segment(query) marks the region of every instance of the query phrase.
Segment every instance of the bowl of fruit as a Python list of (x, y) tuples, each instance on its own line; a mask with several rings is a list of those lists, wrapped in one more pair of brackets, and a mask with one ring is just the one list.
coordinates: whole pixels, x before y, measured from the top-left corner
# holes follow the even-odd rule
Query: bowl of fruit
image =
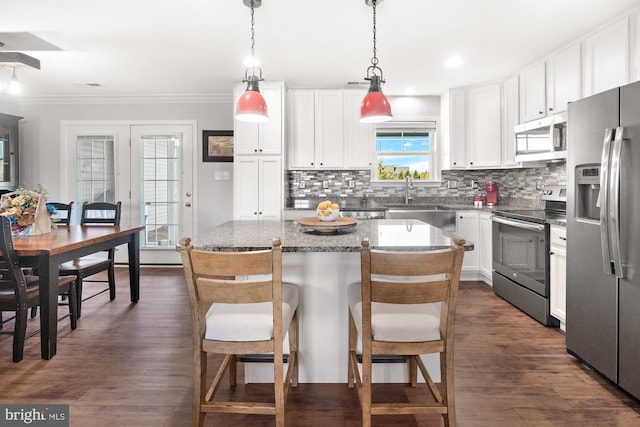
[(331, 202), (329, 199), (318, 204), (317, 209), (317, 216), (320, 221), (329, 222), (334, 221), (338, 218), (340, 214), (339, 205)]

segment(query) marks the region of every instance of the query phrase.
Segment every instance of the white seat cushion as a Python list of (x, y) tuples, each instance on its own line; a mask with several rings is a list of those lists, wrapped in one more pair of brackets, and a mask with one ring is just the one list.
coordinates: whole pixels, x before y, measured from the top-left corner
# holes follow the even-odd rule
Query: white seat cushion
[[(373, 339), (379, 341), (409, 342), (440, 340), (439, 328), (440, 322), (440, 304), (392, 304), (372, 302), (372, 331)], [(360, 283), (356, 283), (349, 286), (348, 294), (349, 308), (353, 316), (360, 336), (362, 336), (362, 296)]]
[[(273, 338), (272, 302), (262, 302), (247, 304), (226, 304), (216, 303), (211, 306), (206, 315), (206, 326), (205, 339), (228, 341), (254, 341), (269, 340)], [(283, 330), (285, 335), (298, 304), (298, 290), (296, 286), (288, 284), (282, 284), (282, 296), (283, 304), (282, 308)]]

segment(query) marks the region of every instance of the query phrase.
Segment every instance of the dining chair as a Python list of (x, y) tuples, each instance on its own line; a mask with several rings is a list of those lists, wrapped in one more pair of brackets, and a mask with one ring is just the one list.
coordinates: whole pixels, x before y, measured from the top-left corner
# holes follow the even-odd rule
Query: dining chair
[[(13, 362), (20, 362), (23, 358), (24, 345), (26, 337), (27, 317), (29, 309), (40, 305), (39, 277), (34, 275), (25, 275), (19, 264), (13, 244), (13, 238), (11, 234), (10, 220), (6, 217), (0, 215), (0, 312), (9, 311), (15, 311), (15, 320), (13, 333)], [(76, 285), (75, 277), (60, 277), (58, 285), (58, 293), (68, 293), (70, 298), (69, 309), (69, 314), (72, 330), (76, 329), (77, 324)], [(29, 336), (36, 335), (36, 331)], [(4, 331), (0, 333), (8, 333)]]
[[(271, 249), (245, 252), (213, 252), (193, 249), (190, 238), (180, 240), (181, 253), (192, 316), (194, 356), (193, 371), (194, 389), (193, 412), (193, 426), (202, 426), (206, 412), (226, 413), (267, 414), (275, 415), (276, 426), (284, 426), (284, 406), (290, 387), (298, 387), (298, 324), (297, 320), (298, 290), (296, 286), (282, 283), (282, 253), (280, 240), (275, 238)], [(227, 369), (231, 388), (236, 385), (237, 362), (241, 356), (269, 354), (273, 354), (274, 372), (274, 402), (247, 402), (214, 400), (215, 394)], [(225, 354), (224, 359), (207, 390), (207, 353)], [(286, 377), (284, 373), (284, 338), (288, 330), (288, 349)]]
[(58, 202), (47, 202), (47, 207), (54, 208), (55, 212), (52, 217), (53, 221), (58, 225), (69, 225), (71, 220), (72, 213), (73, 201), (67, 204)]
[[(464, 254), (464, 240), (454, 237), (454, 244), (446, 249), (423, 252), (410, 252), (388, 251), (371, 249), (367, 238), (361, 242), (361, 282), (351, 285), (348, 292), (349, 310), (349, 328), (348, 387), (356, 387), (361, 408), (363, 426), (370, 426), (372, 415), (429, 414), (442, 414), (446, 426), (456, 426), (453, 374), (454, 317), (462, 262)], [(419, 369), (432, 396), (418, 402), (405, 403), (372, 401), (372, 362), (374, 355), (389, 355), (404, 356), (408, 362), (409, 379), (412, 387), (417, 387), (417, 370)], [(439, 390), (428, 372), (420, 355), (439, 352), (441, 382)], [(358, 349), (358, 339), (361, 345), (362, 375), (359, 370)]]
[[(106, 257), (98, 255), (90, 255), (72, 260), (64, 263), (60, 267), (60, 276), (77, 276), (78, 319), (81, 315), (81, 308), (82, 302), (94, 297), (107, 291), (110, 293), (110, 300), (114, 300), (116, 296), (116, 287), (114, 265), (115, 247), (106, 251)], [(120, 224), (121, 214), (121, 201), (116, 203), (100, 202), (89, 203), (83, 202), (80, 225), (91, 225), (112, 226)], [(83, 282), (109, 282), (109, 287), (83, 298)], [(94, 275), (107, 270), (107, 280), (96, 279), (88, 280), (86, 278)]]

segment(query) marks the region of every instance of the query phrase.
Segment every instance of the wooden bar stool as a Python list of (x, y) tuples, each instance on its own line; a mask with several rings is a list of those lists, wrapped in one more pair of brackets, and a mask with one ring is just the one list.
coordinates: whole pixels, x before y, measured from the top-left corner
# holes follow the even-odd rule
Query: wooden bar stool
[[(282, 284), (282, 253), (280, 239), (274, 239), (272, 249), (247, 252), (217, 252), (197, 250), (192, 247), (188, 237), (180, 241), (185, 278), (191, 306), (193, 330), (194, 360), (194, 383), (193, 426), (201, 426), (207, 412), (230, 413), (265, 414), (275, 415), (277, 426), (284, 426), (284, 406), (290, 386), (296, 387), (298, 380), (297, 352), (298, 344), (297, 318), (298, 290), (294, 285)], [(275, 403), (224, 401), (215, 401), (214, 397), (225, 371), (229, 370), (230, 386), (236, 386), (236, 366), (240, 355), (273, 354)], [(211, 384), (207, 390), (207, 353), (217, 353), (226, 355)], [(289, 337), (289, 349), (287, 373), (284, 378), (283, 343), (287, 330)]]
[[(462, 262), (464, 254), (464, 240), (455, 237), (455, 245), (448, 249), (426, 252), (390, 252), (370, 249), (368, 239), (362, 240), (361, 265), (361, 282), (349, 287), (349, 338), (348, 383), (349, 387), (356, 385), (361, 406), (363, 426), (370, 426), (372, 415), (429, 414), (442, 414), (446, 426), (456, 426), (453, 378), (453, 341), (455, 308)], [(412, 386), (416, 387), (418, 367), (434, 399), (415, 403), (372, 403), (372, 359), (374, 355), (397, 355), (406, 356), (409, 366), (409, 376)], [(434, 383), (419, 355), (431, 353), (440, 353), (441, 391)], [(362, 376), (358, 368), (359, 364), (357, 352), (358, 338), (362, 345)]]

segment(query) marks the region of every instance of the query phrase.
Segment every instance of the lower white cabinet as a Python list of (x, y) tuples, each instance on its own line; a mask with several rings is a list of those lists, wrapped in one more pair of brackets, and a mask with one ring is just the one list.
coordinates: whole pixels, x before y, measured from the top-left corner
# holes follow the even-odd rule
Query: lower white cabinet
[(492, 212), (479, 212), (479, 241), (477, 251), (478, 249), (479, 261), (479, 269), (483, 280), (492, 285), (492, 222), (491, 220)]
[(283, 176), (282, 161), (280, 156), (235, 156), (234, 161), (234, 218), (242, 220), (249, 219), (257, 220), (264, 219), (280, 219), (283, 205), (282, 191), (283, 187)]
[(474, 250), (465, 252), (462, 269), (462, 280), (480, 280), (490, 285), (492, 284), (492, 226), (491, 217), (492, 213), (480, 210), (456, 211), (456, 235), (457, 235), (474, 244)]
[(552, 225), (550, 235), (550, 254), (549, 258), (550, 262), (550, 309), (551, 315), (560, 320), (560, 328), (566, 331), (566, 227), (556, 225)]
[(456, 214), (456, 234), (466, 240), (474, 243), (474, 250), (465, 252), (462, 268), (462, 272), (463, 274), (468, 272), (477, 274), (479, 270), (479, 242), (480, 236), (478, 224), (479, 218), (479, 211), (458, 211)]

